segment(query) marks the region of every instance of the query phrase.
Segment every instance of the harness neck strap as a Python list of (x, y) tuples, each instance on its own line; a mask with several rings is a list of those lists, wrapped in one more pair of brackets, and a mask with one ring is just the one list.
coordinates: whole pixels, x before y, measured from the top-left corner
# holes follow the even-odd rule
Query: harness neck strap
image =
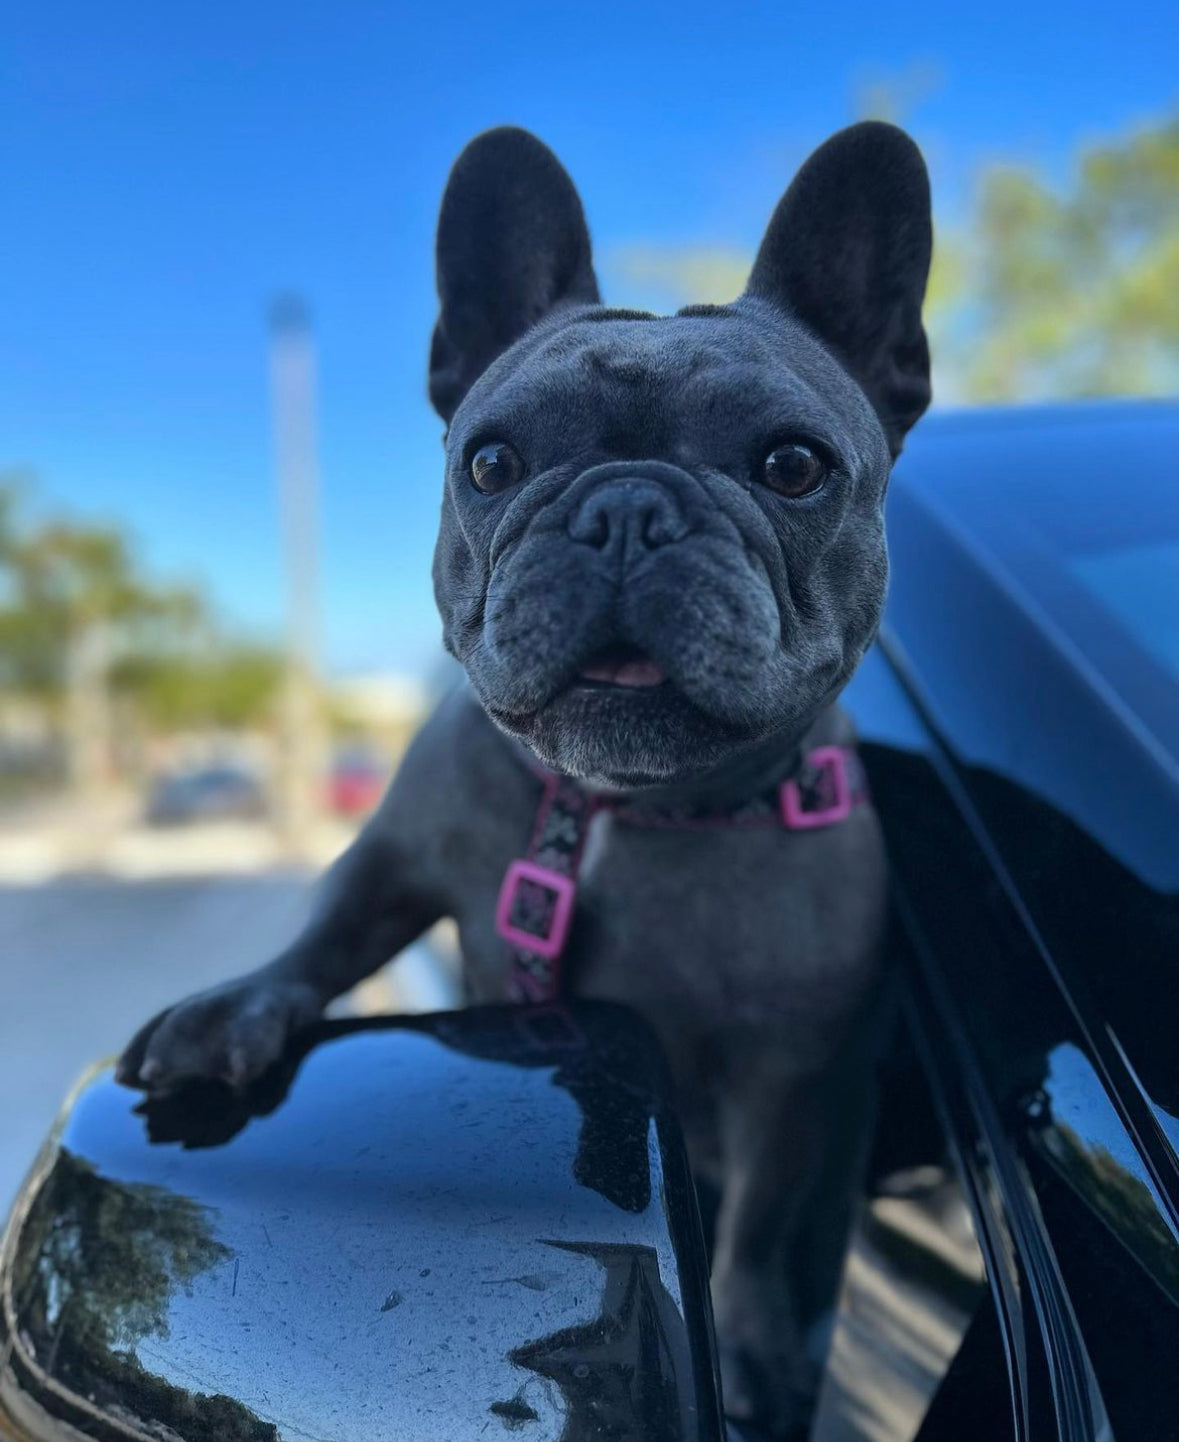
[(858, 754), (851, 747), (823, 746), (808, 752), (783, 780), (733, 809), (722, 813), (687, 808), (674, 810), (656, 808), (627, 797), (591, 792), (572, 779), (535, 767), (544, 785), (527, 854), (510, 863), (501, 886), (496, 912), (496, 930), (509, 947), (509, 996), (518, 1001), (552, 1003), (560, 996), (561, 963), (574, 915), (578, 876), (593, 819), (599, 811), (609, 811), (618, 823), (662, 829), (703, 830), (773, 827), (793, 831), (807, 831), (839, 824), (867, 797), (866, 781)]

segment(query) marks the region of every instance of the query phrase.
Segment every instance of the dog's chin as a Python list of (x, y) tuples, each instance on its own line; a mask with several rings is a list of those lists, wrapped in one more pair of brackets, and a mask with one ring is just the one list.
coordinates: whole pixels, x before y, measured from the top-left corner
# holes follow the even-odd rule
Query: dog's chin
[(758, 738), (745, 727), (711, 715), (693, 703), (670, 682), (645, 685), (613, 685), (576, 680), (533, 713), (507, 713), (484, 703), (494, 722), (524, 743), (547, 768), (596, 784), (628, 789), (659, 785), (703, 775)]

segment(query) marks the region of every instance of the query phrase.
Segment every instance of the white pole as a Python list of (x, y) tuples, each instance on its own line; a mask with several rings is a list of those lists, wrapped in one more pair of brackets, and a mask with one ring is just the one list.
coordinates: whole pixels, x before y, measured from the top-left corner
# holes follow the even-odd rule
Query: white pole
[(306, 307), (299, 297), (291, 295), (277, 299), (271, 310), (271, 368), (275, 455), (286, 587), (287, 671), (284, 695), (280, 789), (282, 825), (292, 846), (305, 847), (318, 806), (323, 754), (317, 682), (318, 666), (318, 476), (316, 422), (316, 367), (313, 341)]

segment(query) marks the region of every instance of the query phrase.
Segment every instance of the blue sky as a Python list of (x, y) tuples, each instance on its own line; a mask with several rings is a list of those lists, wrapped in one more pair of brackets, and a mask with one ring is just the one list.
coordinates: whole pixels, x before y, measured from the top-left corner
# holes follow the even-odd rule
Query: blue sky
[(278, 635), (282, 593), (270, 451), (264, 311), (275, 291), (297, 287), (311, 303), (319, 348), (325, 653), (332, 670), (422, 665), (437, 641), (428, 572), (440, 492), (440, 429), (424, 399), (424, 356), (433, 315), (432, 226), (450, 160), (476, 130), (507, 121), (532, 127), (559, 152), (583, 192), (609, 299), (625, 299), (616, 259), (631, 244), (694, 243), (750, 250), (796, 163), (830, 132), (854, 118), (858, 88), (876, 77), (933, 76), (905, 120), (928, 153), (941, 215), (960, 215), (977, 167), (994, 158), (1025, 158), (1063, 175), (1077, 144), (1150, 121), (1179, 108), (1179, 49), (1173, 4), (1061, 4), (919, 5), (660, 4), (520, 5), (321, 3), (44, 3), (7, 10), (0, 66), (0, 194), (4, 195), (0, 291), (0, 467), (34, 471), (46, 504), (129, 524), (155, 575), (204, 583), (226, 614), (261, 637)]

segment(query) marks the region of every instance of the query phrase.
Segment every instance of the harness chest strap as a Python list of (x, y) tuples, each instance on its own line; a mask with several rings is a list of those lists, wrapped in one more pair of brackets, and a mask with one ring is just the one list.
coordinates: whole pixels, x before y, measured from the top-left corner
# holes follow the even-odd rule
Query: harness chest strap
[(561, 961), (571, 925), (576, 898), (577, 879), (593, 817), (603, 809), (625, 824), (681, 830), (732, 829), (773, 826), (795, 831), (823, 828), (843, 822), (855, 805), (867, 801), (867, 786), (859, 756), (851, 747), (823, 746), (808, 752), (795, 772), (773, 788), (727, 813), (682, 813), (643, 807), (634, 801), (588, 792), (574, 780), (544, 770), (543, 789), (527, 854), (508, 865), (499, 895), (495, 918), (497, 934), (509, 945), (508, 991), (514, 1001), (551, 1003), (559, 998)]

